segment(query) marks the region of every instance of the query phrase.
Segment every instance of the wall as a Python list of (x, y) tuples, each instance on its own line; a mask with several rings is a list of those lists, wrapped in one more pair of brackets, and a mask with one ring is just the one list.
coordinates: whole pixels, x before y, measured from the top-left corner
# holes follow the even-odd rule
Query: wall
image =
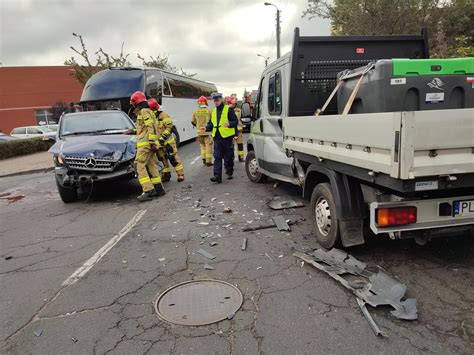
[(19, 126), (36, 125), (36, 120), (34, 112), (37, 109), (47, 109), (59, 101), (63, 101), (67, 103), (79, 101), (83, 87), (71, 74), (71, 68), (64, 66), (45, 66), (41, 67), (0, 67), (0, 128), (3, 132), (8, 133), (14, 128)]

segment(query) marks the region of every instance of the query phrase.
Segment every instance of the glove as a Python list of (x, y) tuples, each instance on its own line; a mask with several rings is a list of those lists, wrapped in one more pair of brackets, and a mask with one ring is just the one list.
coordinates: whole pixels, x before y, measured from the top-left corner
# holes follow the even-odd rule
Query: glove
[(150, 150), (155, 153), (158, 151), (158, 146), (157, 148), (156, 144), (152, 143), (150, 143)]
[(165, 139), (162, 137), (160, 137), (160, 139), (158, 141), (161, 146), (164, 146), (165, 144)]

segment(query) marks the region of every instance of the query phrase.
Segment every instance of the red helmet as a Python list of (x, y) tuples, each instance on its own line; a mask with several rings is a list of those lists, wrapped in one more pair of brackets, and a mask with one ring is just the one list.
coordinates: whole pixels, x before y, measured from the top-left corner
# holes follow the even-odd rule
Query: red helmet
[(200, 96), (197, 101), (199, 105), (200, 104), (207, 104), (207, 98), (203, 96)]
[(133, 93), (130, 98), (130, 105), (134, 107), (135, 107), (140, 103), (144, 101), (146, 101), (146, 97), (144, 93), (140, 91), (137, 91)]
[(229, 97), (226, 97), (226, 104), (230, 106), (234, 106), (236, 103), (235, 98), (231, 96), (227, 96)]
[(160, 107), (160, 106), (156, 99), (152, 98), (151, 98), (149, 99), (148, 100), (148, 104), (150, 109), (159, 111)]

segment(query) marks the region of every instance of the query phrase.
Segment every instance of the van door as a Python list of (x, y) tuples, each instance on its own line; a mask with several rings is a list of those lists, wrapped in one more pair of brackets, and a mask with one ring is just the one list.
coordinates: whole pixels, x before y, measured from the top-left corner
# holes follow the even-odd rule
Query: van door
[(259, 167), (265, 169), (264, 152), (264, 113), (264, 105), (265, 89), (264, 91), (266, 80), (265, 82), (265, 76), (261, 78), (259, 88), (259, 92), (255, 106), (254, 114), (255, 120), (251, 126), (251, 132), (254, 139), (254, 150), (257, 161)]
[(264, 169), (271, 173), (281, 175), (292, 178), (293, 176), (291, 166), (292, 160), (286, 156), (283, 146), (283, 138), (282, 121), (285, 103), (283, 100), (283, 79), (285, 76), (285, 66), (282, 66), (269, 73), (266, 88), (266, 106), (264, 124), (264, 134), (265, 138), (264, 151), (264, 158), (265, 164)]

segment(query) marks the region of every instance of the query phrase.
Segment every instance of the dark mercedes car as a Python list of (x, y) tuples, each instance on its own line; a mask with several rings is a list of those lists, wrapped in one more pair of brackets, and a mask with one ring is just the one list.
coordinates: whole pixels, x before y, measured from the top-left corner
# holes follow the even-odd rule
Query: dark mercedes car
[(61, 198), (66, 204), (78, 200), (78, 190), (84, 189), (96, 182), (108, 180), (133, 177), (135, 173), (134, 167), (135, 145), (134, 125), (128, 115), (121, 111), (113, 110), (109, 111), (94, 111), (65, 114), (60, 120), (56, 142), (48, 151), (53, 154), (54, 159), (56, 183)]

